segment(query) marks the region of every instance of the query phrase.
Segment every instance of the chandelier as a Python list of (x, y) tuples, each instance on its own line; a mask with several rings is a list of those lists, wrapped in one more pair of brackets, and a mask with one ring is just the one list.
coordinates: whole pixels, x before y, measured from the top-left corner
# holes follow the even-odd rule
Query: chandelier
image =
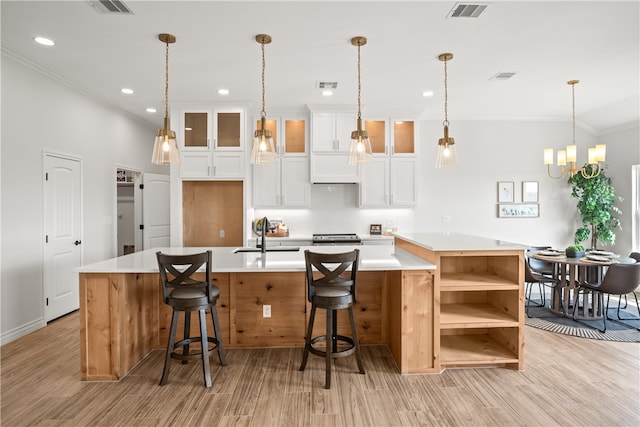
[(597, 177), (602, 170), (601, 163), (605, 161), (606, 153), (606, 144), (599, 144), (588, 149), (588, 164), (592, 167), (588, 168), (584, 167), (580, 168), (576, 168), (577, 158), (577, 153), (575, 133), (576, 128), (575, 109), (575, 85), (579, 83), (579, 80), (571, 80), (566, 83), (572, 87), (572, 106), (573, 114), (572, 118), (573, 130), (573, 145), (567, 145), (565, 150), (558, 150), (557, 155), (557, 165), (561, 168), (558, 176), (553, 176), (551, 172), (551, 165), (553, 164), (554, 152), (553, 148), (548, 148), (544, 149), (544, 163), (547, 167), (549, 176), (555, 179), (571, 177), (580, 172), (585, 179), (589, 179)]

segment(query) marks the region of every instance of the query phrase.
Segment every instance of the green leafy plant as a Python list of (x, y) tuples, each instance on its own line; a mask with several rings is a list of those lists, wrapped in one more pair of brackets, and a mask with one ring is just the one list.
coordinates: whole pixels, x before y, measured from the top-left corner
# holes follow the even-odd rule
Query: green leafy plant
[[(597, 249), (598, 242), (605, 244), (615, 244), (616, 235), (615, 230), (621, 228), (619, 219), (613, 214), (621, 214), (621, 210), (615, 205), (616, 201), (623, 201), (622, 197), (616, 195), (610, 179), (603, 169), (596, 178), (586, 179), (581, 173), (577, 173), (568, 179), (568, 183), (572, 185), (571, 196), (578, 199), (577, 207), (581, 217), (582, 226), (576, 230), (574, 237), (574, 243), (579, 244), (591, 237), (591, 249)], [(585, 174), (592, 174), (592, 165), (585, 165)]]

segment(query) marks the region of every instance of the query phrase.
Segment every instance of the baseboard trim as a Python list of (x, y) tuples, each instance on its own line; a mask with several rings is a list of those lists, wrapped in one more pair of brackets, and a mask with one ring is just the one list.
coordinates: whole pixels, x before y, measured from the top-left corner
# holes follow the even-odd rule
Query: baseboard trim
[(0, 334), (0, 346), (4, 345), (19, 338), (46, 326), (46, 323), (43, 318), (40, 318), (7, 332)]

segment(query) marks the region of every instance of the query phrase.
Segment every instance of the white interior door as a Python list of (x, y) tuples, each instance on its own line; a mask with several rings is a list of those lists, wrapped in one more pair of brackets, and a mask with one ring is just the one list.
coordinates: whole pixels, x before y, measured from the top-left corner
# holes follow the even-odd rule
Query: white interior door
[(45, 241), (43, 259), (43, 282), (45, 302), (44, 317), (47, 322), (79, 308), (79, 295), (78, 276), (74, 269), (81, 265), (81, 248), (82, 238), (81, 213), (82, 209), (81, 192), (81, 164), (80, 160), (45, 154), (44, 159), (44, 225)]
[(166, 247), (170, 246), (170, 179), (169, 175), (164, 175), (145, 173), (143, 175), (143, 206), (142, 210), (143, 224), (143, 248), (147, 249), (159, 247)]

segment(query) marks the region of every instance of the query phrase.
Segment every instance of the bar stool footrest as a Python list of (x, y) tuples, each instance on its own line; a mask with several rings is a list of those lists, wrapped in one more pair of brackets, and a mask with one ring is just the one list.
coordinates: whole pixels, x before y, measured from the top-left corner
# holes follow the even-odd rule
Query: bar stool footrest
[[(191, 353), (185, 355), (181, 353), (176, 352), (175, 350), (185, 345), (192, 344), (200, 344), (202, 338), (198, 337), (189, 337), (175, 343), (173, 350), (169, 356), (173, 359), (185, 361), (192, 360), (201, 360), (202, 356), (202, 351)], [(214, 352), (218, 351), (219, 345), (219, 341), (215, 338), (211, 337), (207, 337), (208, 344), (209, 343), (215, 344), (211, 347), (208, 347), (206, 353), (208, 357)]]
[[(353, 338), (345, 336), (339, 335), (335, 335), (336, 341), (345, 343), (350, 346), (340, 351), (335, 352), (331, 352), (331, 358), (339, 358), (346, 357), (354, 353), (356, 349), (355, 343)], [(322, 335), (311, 339), (310, 343), (309, 352), (317, 356), (326, 357), (326, 351), (314, 347), (313, 345), (319, 342), (327, 342), (326, 335)]]

